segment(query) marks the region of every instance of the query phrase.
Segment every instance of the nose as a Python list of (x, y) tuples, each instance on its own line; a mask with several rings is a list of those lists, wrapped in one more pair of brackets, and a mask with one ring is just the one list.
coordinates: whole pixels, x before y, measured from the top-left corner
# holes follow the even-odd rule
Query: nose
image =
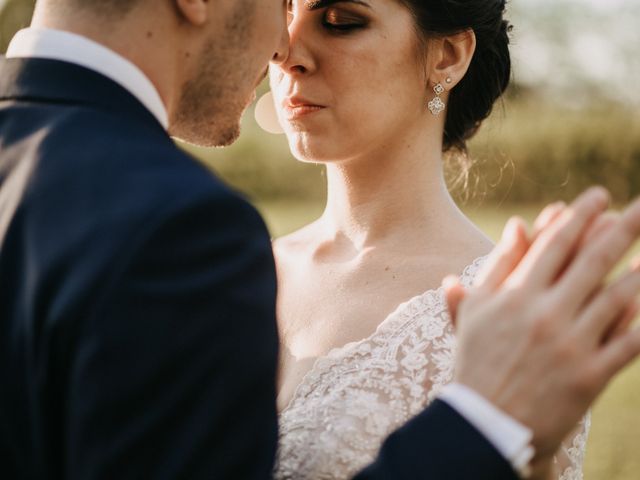
[(289, 46), (290, 40), (288, 28), (287, 28), (286, 23), (283, 29), (282, 28), (282, 33), (276, 50), (271, 60), (271, 62), (278, 65), (282, 63), (286, 60), (289, 55)]
[(271, 61), (279, 66), (282, 71), (290, 74), (297, 73), (305, 73), (313, 69), (314, 61), (308, 44), (312, 41), (305, 29), (309, 30), (309, 25), (303, 27), (302, 22), (294, 18), (289, 24), (286, 34), (283, 36), (281, 45)]

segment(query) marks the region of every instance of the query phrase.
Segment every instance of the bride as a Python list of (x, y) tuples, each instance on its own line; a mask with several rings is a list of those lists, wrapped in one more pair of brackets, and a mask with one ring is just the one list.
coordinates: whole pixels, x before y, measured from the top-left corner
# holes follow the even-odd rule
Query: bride
[[(387, 435), (423, 409), (443, 385), (451, 381), (455, 340), (441, 289), (436, 288), (448, 273), (461, 272), (462, 284), (470, 284), (493, 243), (462, 214), (449, 195), (443, 177), (443, 153), (466, 154), (466, 141), (473, 135), (506, 88), (510, 80), (509, 24), (503, 19), (505, 0), (292, 0), (289, 9), (290, 50), (286, 58), (274, 58), (270, 78), (279, 118), (285, 129), (292, 152), (301, 161), (323, 163), (327, 169), (328, 197), (324, 214), (314, 222), (274, 243), (280, 285), (278, 312), (282, 343), (278, 400), (281, 428), (277, 478), (347, 479), (372, 460)], [(557, 456), (555, 478), (580, 479), (588, 424), (586, 419)]]

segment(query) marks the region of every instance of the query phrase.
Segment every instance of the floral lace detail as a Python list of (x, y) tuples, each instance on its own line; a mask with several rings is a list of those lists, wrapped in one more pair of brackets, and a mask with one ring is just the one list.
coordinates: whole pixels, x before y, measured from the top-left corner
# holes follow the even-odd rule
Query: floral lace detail
[(577, 434), (573, 438), (568, 440), (562, 448), (560, 453), (556, 457), (556, 462), (564, 469), (558, 480), (583, 480), (583, 474), (581, 466), (583, 465), (586, 450), (588, 434), (591, 426), (591, 415), (589, 412), (583, 419), (579, 425)]
[[(446, 384), (452, 382), (456, 343), (442, 288), (428, 291), (402, 304), (382, 322), (371, 336), (336, 349), (319, 358), (297, 388), (289, 404), (280, 415), (280, 434), (275, 474), (277, 480), (300, 479), (336, 480), (350, 478), (374, 459), (382, 443), (387, 436), (425, 408)], [(571, 446), (563, 450), (563, 458), (558, 459), (559, 468), (565, 469), (559, 480), (576, 480), (582, 478), (581, 468), (587, 435), (586, 430), (573, 439)], [(460, 278), (463, 285), (470, 286), (487, 257), (480, 257), (465, 269)]]

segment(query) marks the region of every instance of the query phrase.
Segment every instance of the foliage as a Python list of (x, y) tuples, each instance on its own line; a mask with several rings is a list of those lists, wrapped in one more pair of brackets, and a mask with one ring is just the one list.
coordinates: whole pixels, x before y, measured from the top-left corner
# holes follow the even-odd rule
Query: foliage
[(16, 31), (29, 25), (33, 8), (35, 4), (35, 0), (0, 0), (0, 52), (5, 52), (9, 42)]
[(504, 110), (496, 112), (472, 144), (471, 153), (477, 160), (475, 170), (480, 179), (478, 193), (492, 202), (539, 202), (559, 199), (570, 200), (590, 185), (601, 184), (609, 188), (617, 202), (627, 202), (640, 192), (640, 117), (637, 113), (618, 104), (601, 103), (574, 109), (545, 103), (534, 96), (526, 100), (507, 100)]

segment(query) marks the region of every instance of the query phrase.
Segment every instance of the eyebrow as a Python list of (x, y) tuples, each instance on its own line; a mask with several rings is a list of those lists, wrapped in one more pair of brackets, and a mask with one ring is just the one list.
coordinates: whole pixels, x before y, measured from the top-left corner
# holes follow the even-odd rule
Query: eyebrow
[(334, 4), (339, 3), (352, 3), (364, 6), (364, 7), (371, 8), (371, 6), (366, 2), (362, 0), (307, 0), (305, 3), (306, 8), (309, 10), (315, 10), (328, 7)]

